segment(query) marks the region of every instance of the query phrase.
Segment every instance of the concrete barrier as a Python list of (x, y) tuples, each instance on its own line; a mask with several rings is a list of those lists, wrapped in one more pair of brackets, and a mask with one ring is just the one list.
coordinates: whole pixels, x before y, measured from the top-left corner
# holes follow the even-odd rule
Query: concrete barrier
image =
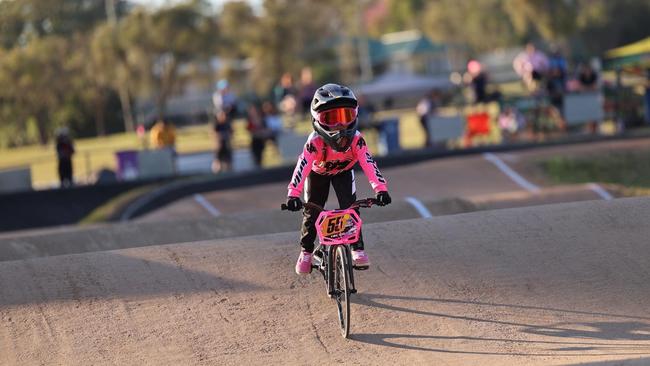
[(277, 139), (278, 147), (284, 162), (294, 162), (298, 156), (302, 151), (304, 145), (308, 137), (304, 135), (299, 135), (294, 133), (290, 131), (285, 131), (278, 135)]
[(434, 116), (429, 118), (427, 122), (431, 138), (431, 142), (435, 144), (444, 142), (462, 137), (465, 129), (465, 121), (459, 114), (454, 116)]
[(138, 153), (139, 179), (147, 179), (165, 177), (171, 176), (175, 174), (175, 166), (173, 152), (171, 149), (161, 149), (159, 150), (143, 150)]
[(31, 175), (31, 171), (29, 167), (20, 168), (5, 170), (0, 170), (0, 193), (5, 193), (21, 191), (27, 191), (32, 189)]
[(577, 125), (593, 121), (600, 122), (604, 119), (603, 100), (603, 96), (598, 92), (587, 93), (566, 94), (564, 98), (564, 117), (568, 125)]

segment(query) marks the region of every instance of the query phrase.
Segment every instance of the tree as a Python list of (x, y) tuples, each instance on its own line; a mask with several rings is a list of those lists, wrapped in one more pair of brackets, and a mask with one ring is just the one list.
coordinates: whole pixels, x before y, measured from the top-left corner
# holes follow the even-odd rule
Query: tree
[[(83, 1), (75, 0), (5, 0), (0, 2), (0, 45), (9, 48), (25, 42), (29, 38), (53, 35), (67, 37), (77, 33), (84, 33), (90, 31), (99, 23), (105, 21), (106, 17), (105, 0), (87, 0)], [(118, 15), (125, 14), (127, 7), (126, 1), (115, 0)]]
[(51, 130), (57, 124), (56, 113), (60, 112), (66, 96), (70, 89), (69, 79), (75, 72), (67, 60), (72, 48), (70, 43), (63, 38), (51, 36), (46, 38), (34, 40), (24, 47), (20, 48), (15, 48), (5, 54), (0, 63), (0, 85), (11, 85), (13, 88), (0, 88), (0, 100), (5, 111), (10, 110), (5, 116), (10, 118), (4, 123), (14, 124), (19, 131), (25, 131), (27, 121), (32, 118), (35, 120), (40, 144), (44, 144), (48, 141)]
[(212, 57), (217, 34), (214, 21), (202, 12), (202, 3), (197, 1), (161, 9), (153, 14), (142, 10), (134, 11), (120, 23), (117, 32), (118, 43), (113, 52), (111, 58), (116, 57), (120, 62), (122, 70), (131, 84), (131, 88), (139, 95), (155, 95), (157, 112), (160, 119), (164, 116), (168, 98), (185, 84), (187, 74), (179, 72), (181, 65), (187, 70), (191, 69), (190, 64)]

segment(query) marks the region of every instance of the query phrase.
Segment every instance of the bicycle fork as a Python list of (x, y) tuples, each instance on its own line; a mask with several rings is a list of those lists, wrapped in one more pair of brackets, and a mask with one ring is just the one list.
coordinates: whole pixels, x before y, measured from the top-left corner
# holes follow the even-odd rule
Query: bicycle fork
[[(338, 245), (328, 246), (327, 251), (323, 252), (323, 258), (315, 257), (315, 261), (314, 268), (316, 268), (322, 273), (327, 284), (328, 296), (331, 297), (335, 294), (335, 284), (334, 271), (336, 263), (335, 262), (335, 253)], [(357, 292), (354, 279), (354, 271), (351, 264), (352, 262), (351, 252), (347, 246), (343, 246), (345, 254), (347, 258), (348, 268), (345, 270), (348, 270), (350, 285), (350, 293), (355, 293)]]

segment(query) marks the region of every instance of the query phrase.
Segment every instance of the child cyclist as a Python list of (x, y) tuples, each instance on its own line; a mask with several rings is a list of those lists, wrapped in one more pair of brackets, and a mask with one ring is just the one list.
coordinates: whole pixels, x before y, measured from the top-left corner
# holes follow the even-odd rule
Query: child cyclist
[[(289, 210), (298, 211), (303, 207), (300, 197), (304, 185), (304, 200), (324, 207), (327, 200), (330, 184), (334, 187), (341, 210), (347, 208), (356, 200), (356, 188), (353, 167), (358, 161), (375, 192), (379, 205), (383, 206), (391, 203), (391, 198), (387, 191), (387, 182), (380, 172), (368, 149), (362, 134), (357, 131), (357, 120), (358, 102), (352, 91), (347, 87), (335, 84), (327, 84), (316, 90), (311, 103), (311, 114), (314, 131), (308, 138), (302, 153), (299, 157), (288, 190), (287, 206)], [(300, 243), (302, 249), (295, 268), (297, 274), (307, 274), (311, 272), (312, 255), (316, 234), (315, 221), (319, 213), (304, 209)], [(367, 269), (371, 263), (364, 249), (363, 239), (361, 235), (358, 242), (352, 244), (352, 254), (353, 266), (358, 269)]]

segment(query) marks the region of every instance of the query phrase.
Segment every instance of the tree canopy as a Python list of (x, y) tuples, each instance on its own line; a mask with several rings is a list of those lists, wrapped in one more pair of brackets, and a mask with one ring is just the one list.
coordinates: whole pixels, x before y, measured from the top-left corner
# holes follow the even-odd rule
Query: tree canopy
[[(358, 40), (368, 36), (377, 38), (388, 32), (418, 29), (437, 42), (463, 45), (472, 55), (502, 47), (520, 46), (529, 41), (561, 44), (576, 58), (602, 55), (605, 50), (648, 36), (646, 21), (650, 16), (650, 2), (641, 0), (571, 0), (557, 1), (535, 0), (355, 0), (264, 0), (258, 9), (246, 1), (229, 1), (215, 11), (205, 0), (189, 0), (158, 8), (144, 8), (123, 0), (0, 0), (0, 146), (47, 142), (57, 126), (69, 125), (78, 133), (101, 134), (117, 130), (133, 130), (135, 121), (132, 107), (136, 99), (153, 99), (158, 115), (164, 115), (168, 98), (182, 91), (187, 82), (208, 86), (218, 77), (226, 77), (243, 89), (266, 93), (286, 71), (296, 75), (303, 66), (312, 66), (316, 79), (354, 82), (360, 79), (361, 64)], [(221, 75), (212, 75), (208, 64), (216, 56), (222, 61)]]

